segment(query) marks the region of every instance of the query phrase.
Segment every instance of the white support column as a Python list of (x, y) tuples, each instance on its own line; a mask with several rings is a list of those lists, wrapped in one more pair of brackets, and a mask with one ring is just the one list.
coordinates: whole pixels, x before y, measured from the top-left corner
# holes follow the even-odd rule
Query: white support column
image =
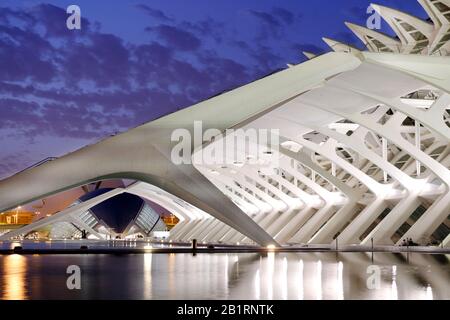
[(279, 219), (278, 219), (267, 228), (266, 231), (273, 237), (275, 237), (284, 227), (285, 226), (291, 223), (293, 219), (301, 210), (297, 209), (298, 210), (292, 210), (282, 213)]
[(333, 238), (339, 231), (343, 227), (345, 223), (349, 221), (355, 213), (358, 207), (357, 203), (351, 202), (336, 212), (336, 214), (332, 217), (328, 221), (311, 239), (308, 243), (311, 244), (330, 244), (334, 240)]
[(446, 247), (450, 247), (450, 233), (444, 240), (442, 243), (443, 246)]
[(76, 215), (70, 215), (70, 218), (69, 216), (68, 221), (70, 221), (78, 227), (78, 228), (83, 229), (87, 232), (93, 235), (99, 239), (100, 240), (106, 239), (104, 235), (102, 235), (85, 223)]
[(431, 235), (439, 226), (442, 222), (446, 220), (450, 212), (450, 192), (447, 193), (434, 202), (430, 207), (414, 224), (405, 234), (400, 240), (398, 244), (404, 239), (408, 238), (412, 238), (414, 241), (424, 245), (427, 245)]
[(362, 241), (359, 238), (365, 230), (367, 230), (372, 223), (387, 207), (387, 205), (384, 198), (379, 197), (375, 197), (374, 201), (363, 210), (342, 232), (339, 236), (339, 243), (343, 244), (358, 244)]
[(313, 207), (307, 207), (299, 212), (297, 212), (290, 222), (281, 229), (277, 235), (276, 233), (275, 239), (281, 243), (285, 243), (294, 236), (294, 235), (303, 225), (316, 211)]
[(222, 240), (224, 236), (228, 234), (230, 232), (234, 232), (235, 230), (229, 226), (225, 226), (227, 227), (222, 228), (214, 235), (212, 235), (211, 240), (211, 242), (223, 242)]
[(210, 231), (202, 240), (206, 242), (216, 242), (219, 240), (216, 236), (224, 230), (229, 230), (232, 228), (228, 226), (221, 222), (214, 226)]
[[(420, 151), (421, 149), (421, 131), (420, 124), (416, 119), (415, 124), (415, 139), (416, 149), (417, 147)], [(421, 164), (419, 160), (416, 160), (416, 171), (417, 177), (420, 177), (421, 173)]]
[(217, 219), (215, 219), (211, 217), (212, 218), (207, 218), (197, 230), (195, 230), (191, 236), (191, 239), (197, 239), (199, 242), (202, 241), (201, 237), (207, 229), (208, 231)]
[(215, 219), (211, 222), (212, 223), (203, 229), (197, 236), (197, 238), (198, 240), (203, 242), (204, 240), (206, 243), (205, 239), (210, 232), (220, 224), (220, 220)]
[(370, 243), (372, 238), (375, 244), (381, 244), (392, 245), (393, 243), (391, 237), (395, 232), (406, 220), (412, 213), (421, 203), (417, 193), (412, 193), (405, 198), (400, 201), (392, 210), (370, 233), (361, 243), (362, 245), (366, 245)]
[(184, 234), (181, 237), (181, 239), (187, 241), (191, 241), (191, 239), (194, 239), (193, 234), (197, 232), (198, 230), (202, 228), (212, 220), (212, 218), (204, 218), (206, 219), (201, 219), (194, 225)]
[[(382, 138), (382, 157), (385, 162), (388, 162), (388, 157), (387, 144), (387, 140), (384, 138)], [(387, 183), (388, 181), (388, 174), (386, 170), (383, 170), (383, 174), (384, 182)]]
[(314, 214), (297, 232), (289, 241), (291, 243), (308, 243), (311, 238), (314, 234), (337, 210), (333, 205), (327, 205), (321, 209)]
[[(270, 213), (265, 215), (265, 217), (258, 223), (261, 227), (262, 229), (266, 230), (266, 228), (276, 220), (281, 214), (278, 212), (272, 212)], [(233, 231), (221, 238), (221, 242), (222, 241), (226, 243), (232, 241), (232, 239), (236, 237), (236, 236), (241, 237), (241, 236), (237, 234)], [(237, 242), (237, 239), (234, 239), (234, 242)]]

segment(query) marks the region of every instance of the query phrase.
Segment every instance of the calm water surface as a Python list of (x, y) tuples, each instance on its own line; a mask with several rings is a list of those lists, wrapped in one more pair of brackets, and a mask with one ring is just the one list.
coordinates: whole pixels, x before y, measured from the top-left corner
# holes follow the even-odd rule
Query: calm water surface
[[(371, 254), (359, 253), (325, 253), (233, 254), (150, 254), (122, 255), (10, 255), (0, 256), (0, 299), (210, 299), (292, 299), (296, 300), (339, 299), (450, 299), (450, 271), (449, 256), (412, 254), (408, 256), (401, 254), (375, 254), (372, 264)], [(66, 270), (69, 265), (78, 265), (81, 269), (81, 291), (68, 291), (66, 284), (67, 277)], [(368, 268), (372, 265), (380, 266), (381, 278), (379, 289), (371, 290), (367, 289)]]

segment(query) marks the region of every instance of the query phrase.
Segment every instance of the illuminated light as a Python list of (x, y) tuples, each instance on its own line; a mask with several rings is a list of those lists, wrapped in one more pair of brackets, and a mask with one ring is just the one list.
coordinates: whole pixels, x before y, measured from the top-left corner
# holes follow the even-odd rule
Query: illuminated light
[(258, 269), (255, 274), (254, 283), (255, 292), (255, 296), (256, 300), (260, 300), (261, 296), (261, 283), (260, 274), (260, 270)]
[(2, 292), (0, 296), (3, 300), (23, 300), (27, 298), (26, 293), (26, 281), (25, 276), (27, 269), (26, 258), (23, 256), (15, 254), (11, 255), (5, 256), (4, 261), (4, 265), (2, 277), (3, 283), (3, 288)]
[(287, 259), (285, 256), (283, 259), (283, 271), (282, 275), (283, 279), (282, 288), (282, 298), (283, 300), (287, 300), (288, 298), (288, 264)]
[(397, 271), (397, 266), (393, 266), (392, 269), (392, 279), (391, 296), (391, 300), (398, 300), (398, 290), (396, 281)]
[(276, 249), (276, 246), (272, 244), (273, 245), (268, 245), (267, 248), (268, 250), (272, 251)]
[(316, 283), (317, 300), (321, 300), (323, 299), (322, 288), (322, 263), (323, 262), (319, 261), (317, 263), (317, 285)]
[(340, 262), (338, 263), (338, 267), (337, 286), (337, 298), (340, 300), (344, 300), (344, 295), (343, 276), (343, 264), (344, 263)]
[(275, 261), (275, 254), (272, 252), (267, 254), (267, 271), (266, 275), (267, 293), (267, 299), (272, 301), (273, 297), (274, 289), (273, 287), (274, 283)]
[(144, 273), (143, 278), (143, 282), (145, 298), (147, 299), (151, 299), (153, 298), (152, 293), (152, 253), (146, 253), (142, 256), (144, 256), (143, 260)]
[(432, 289), (430, 285), (428, 285), (428, 287), (426, 289), (426, 299), (429, 300), (434, 300), (433, 293)]
[(240, 242), (238, 242), (235, 244), (239, 246), (240, 244)]
[(17, 242), (12, 242), (11, 244), (11, 248), (20, 247), (21, 245), (21, 243)]
[(297, 286), (298, 290), (298, 299), (300, 300), (304, 300), (304, 290), (303, 285), (304, 269), (304, 265), (303, 260), (300, 260), (299, 265), (299, 269)]
[(144, 249), (147, 250), (151, 250), (154, 248), (150, 245), (146, 245), (145, 247), (144, 245)]

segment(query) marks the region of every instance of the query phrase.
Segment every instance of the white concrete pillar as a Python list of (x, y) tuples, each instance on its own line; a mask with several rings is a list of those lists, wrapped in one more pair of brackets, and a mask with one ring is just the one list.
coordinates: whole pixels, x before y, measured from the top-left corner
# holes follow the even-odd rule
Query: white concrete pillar
[(315, 213), (300, 229), (289, 241), (293, 243), (308, 243), (311, 239), (315, 232), (317, 232), (320, 227), (335, 213), (337, 209), (331, 204), (327, 204), (327, 205)]
[(376, 219), (387, 207), (387, 205), (384, 199), (380, 197), (378, 197), (370, 204), (344, 229), (339, 236), (339, 243), (343, 244), (358, 244), (362, 241), (359, 238), (370, 226)]
[(434, 231), (445, 221), (450, 213), (450, 191), (433, 203), (429, 208), (414, 224), (400, 240), (399, 243), (404, 239), (408, 238), (412, 238), (414, 241), (424, 245), (426, 245)]
[(408, 218), (413, 212), (421, 203), (420, 199), (416, 193), (413, 193), (408, 196), (400, 201), (393, 209), (370, 233), (360, 244), (365, 245), (370, 244), (372, 237), (375, 244), (379, 244), (392, 245), (393, 243), (391, 237), (395, 232)]
[(328, 221), (313, 237), (308, 243), (311, 244), (327, 244), (331, 243), (334, 239), (333, 238), (341, 229), (353, 216), (358, 208), (358, 204), (351, 202), (344, 206), (330, 219)]

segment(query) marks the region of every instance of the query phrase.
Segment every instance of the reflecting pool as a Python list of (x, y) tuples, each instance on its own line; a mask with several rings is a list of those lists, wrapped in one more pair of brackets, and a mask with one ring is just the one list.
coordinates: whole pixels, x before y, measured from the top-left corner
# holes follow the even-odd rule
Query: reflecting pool
[[(0, 255), (0, 299), (209, 299), (271, 299), (315, 300), (366, 299), (450, 299), (450, 267), (448, 255), (399, 254), (377, 253), (373, 256), (369, 253), (328, 253), (208, 254), (147, 254), (130, 255)], [(66, 283), (69, 276), (66, 272), (69, 265), (78, 265), (81, 271), (81, 290), (69, 290)]]

